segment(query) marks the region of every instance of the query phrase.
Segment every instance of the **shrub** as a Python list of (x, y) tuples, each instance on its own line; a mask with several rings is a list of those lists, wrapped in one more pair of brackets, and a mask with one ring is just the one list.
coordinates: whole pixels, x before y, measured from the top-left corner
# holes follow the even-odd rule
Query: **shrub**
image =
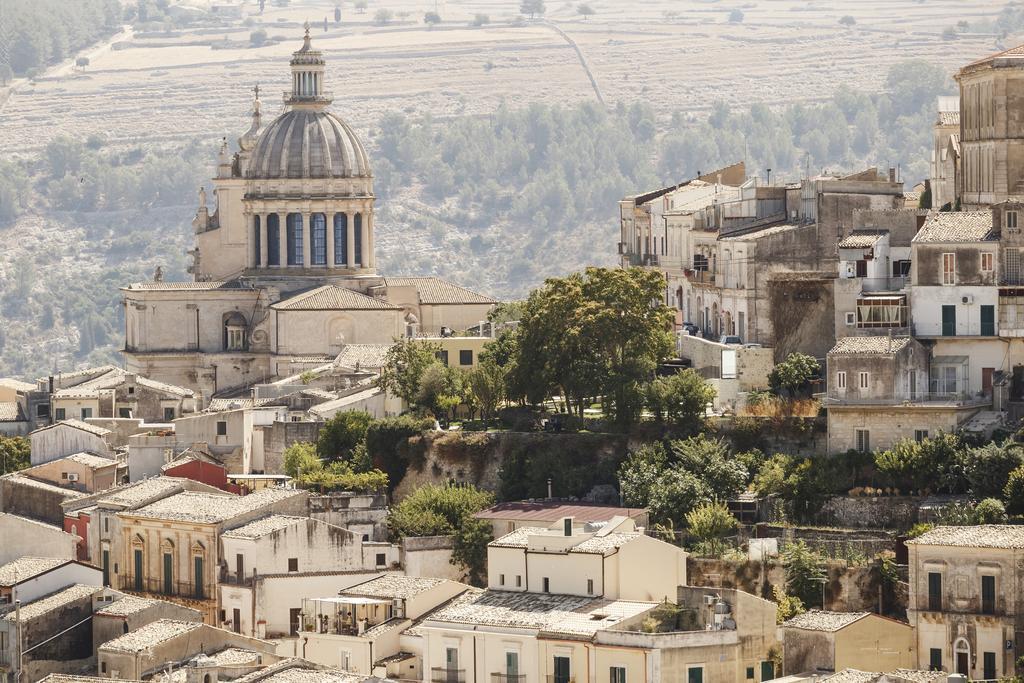
[(788, 544), (781, 553), (782, 562), (785, 568), (787, 593), (798, 597), (803, 604), (819, 604), (822, 591), (822, 582), (825, 578), (825, 574), (822, 568), (823, 558), (803, 541)]
[(1006, 523), (1007, 519), (1006, 509), (1000, 500), (993, 498), (986, 498), (978, 503), (974, 510), (974, 522), (977, 524), (1001, 524)]
[(1013, 514), (1020, 514), (1024, 513), (1024, 464), (1014, 469), (1009, 476), (1003, 491), (1003, 495), (1008, 511)]
[(359, 444), (365, 440), (369, 427), (373, 420), (369, 413), (364, 411), (345, 411), (337, 414), (325, 422), (319, 433), (317, 443), (317, 455), (326, 461), (331, 462), (339, 460), (350, 461), (354, 450)]
[(433, 420), (406, 415), (373, 421), (367, 429), (366, 438), (367, 454), (373, 465), (387, 473), (392, 486), (396, 486), (402, 479), (410, 463), (409, 438), (433, 429)]
[(776, 365), (769, 375), (769, 384), (773, 391), (784, 397), (795, 397), (806, 394), (809, 390), (811, 381), (820, 373), (820, 365), (816, 359), (806, 354), (798, 353), (791, 353), (785, 361)]
[(1022, 465), (1020, 445), (990, 443), (967, 451), (964, 456), (964, 470), (973, 494), (978, 497), (989, 497), (1001, 495), (1008, 481), (1010, 473)]
[(693, 369), (687, 369), (674, 375), (656, 378), (645, 387), (646, 404), (657, 422), (666, 422), (678, 428), (684, 435), (696, 433), (704, 426), (707, 407), (715, 398), (716, 390)]
[(738, 521), (732, 514), (724, 503), (716, 502), (701, 505), (688, 512), (685, 516), (690, 533), (700, 540), (699, 546), (702, 553), (714, 556), (719, 556), (724, 552), (726, 544), (724, 539), (738, 527)]

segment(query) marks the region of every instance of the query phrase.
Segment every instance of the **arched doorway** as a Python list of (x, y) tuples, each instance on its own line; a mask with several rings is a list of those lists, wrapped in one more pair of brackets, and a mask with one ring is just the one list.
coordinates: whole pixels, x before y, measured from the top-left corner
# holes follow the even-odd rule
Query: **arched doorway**
[(959, 638), (954, 644), (954, 652), (955, 672), (970, 677), (970, 646), (968, 642), (965, 638)]

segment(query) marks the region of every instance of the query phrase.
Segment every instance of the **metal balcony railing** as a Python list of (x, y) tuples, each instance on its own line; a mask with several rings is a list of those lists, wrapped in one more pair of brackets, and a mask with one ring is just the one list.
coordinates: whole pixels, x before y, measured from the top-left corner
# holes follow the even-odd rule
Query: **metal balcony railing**
[(465, 669), (454, 669), (439, 667), (434, 667), (431, 671), (431, 679), (432, 683), (465, 683)]
[(574, 676), (560, 676), (550, 674), (546, 676), (546, 683), (575, 683), (575, 680)]
[(190, 582), (166, 581), (162, 578), (151, 578), (143, 577), (138, 582), (134, 576), (120, 576), (119, 586), (121, 590), (139, 593), (148, 593), (156, 595), (179, 597), (197, 600), (210, 599), (214, 592), (205, 586), (197, 586)]
[(491, 673), (491, 683), (526, 683), (527, 677), (523, 674), (513, 674)]

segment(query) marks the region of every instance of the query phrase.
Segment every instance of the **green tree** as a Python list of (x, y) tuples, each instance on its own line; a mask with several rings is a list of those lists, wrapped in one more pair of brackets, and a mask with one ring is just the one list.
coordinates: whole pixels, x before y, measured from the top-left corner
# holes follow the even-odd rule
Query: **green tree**
[(267, 43), (268, 36), (267, 31), (263, 29), (258, 29), (250, 33), (250, 44), (256, 47), (259, 47)]
[(342, 13), (341, 6), (337, 5), (334, 10), (334, 22), (337, 24), (341, 22), (342, 17)]
[(675, 460), (675, 466), (699, 476), (701, 480), (708, 490), (708, 496), (718, 500), (725, 500), (738, 494), (746, 486), (747, 472), (740, 461), (730, 456), (727, 444), (723, 439), (714, 439), (703, 433), (695, 437), (671, 442), (670, 449), (670, 458)]
[(663, 471), (653, 484), (648, 504), (652, 523), (661, 523), (671, 522), (674, 527), (681, 526), (686, 514), (695, 507), (712, 501), (711, 492), (698, 475), (679, 467), (669, 467)]
[(81, 167), (84, 150), (84, 146), (80, 140), (67, 136), (58, 136), (49, 142), (44, 149), (44, 155), (47, 163), (49, 176), (57, 180), (64, 178), (69, 173), (73, 174), (78, 172)]
[(498, 406), (504, 399), (506, 376), (505, 369), (498, 365), (492, 358), (481, 355), (478, 365), (469, 372), (467, 378), (468, 386), (481, 413), (481, 417), (485, 420), (491, 420), (494, 416)]
[(1005, 488), (1011, 472), (1024, 464), (1021, 453), (1021, 445), (1008, 442), (1004, 444), (989, 443), (983, 446), (966, 451), (964, 455), (965, 473), (973, 494), (981, 499), (1001, 495)]
[(317, 456), (317, 450), (315, 444), (308, 442), (298, 442), (285, 449), (283, 456), (285, 473), (294, 478), (310, 473), (322, 470), (324, 466), (322, 461)]
[(825, 579), (825, 573), (823, 569), (823, 558), (803, 541), (787, 544), (780, 554), (786, 574), (786, 592), (800, 599), (804, 605), (818, 604), (823, 606), (821, 597), (823, 591), (822, 586)]
[(1008, 512), (1015, 515), (1024, 514), (1024, 464), (1014, 469), (1009, 476), (1003, 491), (1003, 498), (1005, 501)]
[(852, 27), (857, 23), (855, 18), (851, 15), (845, 15), (839, 19), (839, 23), (844, 26), (848, 27)]
[(1, 474), (23, 470), (30, 466), (31, 443), (27, 438), (18, 436), (6, 436), (0, 435), (0, 462)]
[(383, 26), (389, 24), (393, 19), (393, 13), (391, 10), (384, 8), (380, 8), (374, 15), (374, 22), (376, 25)]
[(531, 19), (538, 15), (543, 15), (546, 11), (544, 0), (522, 0), (520, 7), (520, 12), (523, 14), (528, 14)]
[(657, 422), (669, 422), (685, 433), (696, 433), (704, 427), (708, 404), (714, 400), (717, 391), (694, 370), (687, 369), (676, 374), (666, 377), (659, 377), (650, 382), (645, 388), (646, 404)]
[(820, 365), (817, 360), (810, 356), (799, 352), (793, 352), (784, 361), (776, 365), (769, 374), (769, 384), (773, 391), (783, 396), (794, 397), (807, 394), (810, 390), (811, 382), (820, 372)]
[(347, 411), (338, 413), (333, 417), (325, 422), (321, 428), (316, 442), (316, 455), (326, 462), (342, 461), (351, 462), (353, 453), (357, 446), (365, 441), (368, 429), (373, 420), (372, 416), (368, 412), (362, 411)]
[(366, 10), (368, 5), (367, 0), (355, 0), (354, 6), (358, 13), (362, 14)]
[(638, 449), (630, 452), (619, 468), (618, 475), (620, 490), (626, 505), (637, 507), (646, 507), (650, 504), (651, 494), (659, 476), (665, 468), (669, 456), (661, 443), (645, 443)]
[(428, 410), (439, 420), (446, 420), (453, 415), (457, 407), (465, 401), (466, 389), (463, 371), (436, 362), (426, 367), (420, 379), (419, 386), (414, 398), (414, 403)]
[(586, 3), (582, 3), (577, 6), (577, 13), (582, 16), (585, 20), (592, 16), (596, 14), (596, 10), (590, 5)]
[(482, 13), (476, 13), (472, 22), (473, 26), (477, 27), (481, 27), (490, 23), (490, 19), (489, 15)]
[(489, 524), (483, 524), (472, 515), (494, 504), (494, 495), (471, 486), (440, 486), (429, 484), (417, 489), (390, 510), (388, 524), (393, 541), (412, 536), (454, 535), (455, 539), (452, 563), (464, 567), (473, 582), (479, 584), (485, 572), (486, 548), (491, 533)]
[(699, 539), (699, 552), (706, 555), (719, 556), (724, 552), (726, 547), (725, 538), (736, 530), (739, 523), (729, 510), (726, 504), (721, 502), (714, 502), (700, 505), (687, 513), (685, 517), (689, 531), (694, 536)]
[(1007, 521), (1007, 512), (1003, 502), (995, 498), (986, 498), (979, 502), (974, 511), (974, 523), (979, 525), (992, 524), (1005, 524)]
[(803, 603), (798, 597), (787, 595), (785, 591), (778, 586), (773, 586), (773, 599), (777, 605), (777, 611), (776, 616), (777, 624), (781, 624), (786, 621), (805, 612), (806, 610)]
[(437, 12), (429, 11), (424, 14), (424, 23), (431, 27), (432, 27), (442, 22), (441, 16)]
[(753, 479), (753, 488), (759, 496), (764, 497), (775, 494), (783, 494), (787, 487), (787, 478), (792, 471), (794, 466), (793, 459), (788, 455), (776, 453), (762, 463)]
[(389, 393), (402, 399), (411, 404), (415, 402), (416, 397), (420, 389), (420, 383), (426, 369), (432, 365), (439, 364), (438, 355), (442, 349), (437, 343), (411, 338), (397, 338), (386, 354), (384, 366), (381, 370), (379, 386)]

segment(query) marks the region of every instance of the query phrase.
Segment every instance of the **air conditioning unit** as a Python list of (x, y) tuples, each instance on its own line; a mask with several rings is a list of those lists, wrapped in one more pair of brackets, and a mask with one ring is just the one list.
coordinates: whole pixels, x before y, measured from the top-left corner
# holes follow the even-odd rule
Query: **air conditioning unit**
[(962, 304), (969, 305), (969, 304), (973, 304), (974, 300), (973, 296), (971, 295), (964, 295), (961, 300)]
[(68, 481), (75, 482), (79, 481), (79, 477), (78, 473), (68, 473), (68, 478), (67, 476)]

